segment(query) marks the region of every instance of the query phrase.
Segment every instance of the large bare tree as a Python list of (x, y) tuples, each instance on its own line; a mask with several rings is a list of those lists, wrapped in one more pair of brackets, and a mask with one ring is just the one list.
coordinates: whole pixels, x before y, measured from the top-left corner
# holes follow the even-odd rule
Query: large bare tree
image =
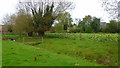
[(33, 23), (35, 31), (40, 35), (38, 36), (44, 36), (44, 32), (49, 30), (54, 22), (54, 21), (59, 15), (59, 14), (64, 12), (69, 9), (69, 10), (74, 8), (73, 3), (74, 2), (65, 2), (61, 1), (57, 2), (48, 0), (40, 1), (42, 0), (36, 1), (33, 0), (29, 1), (19, 2), (19, 6), (23, 6), (21, 7), (23, 8), (27, 11), (25, 12), (32, 14), (33, 19)]

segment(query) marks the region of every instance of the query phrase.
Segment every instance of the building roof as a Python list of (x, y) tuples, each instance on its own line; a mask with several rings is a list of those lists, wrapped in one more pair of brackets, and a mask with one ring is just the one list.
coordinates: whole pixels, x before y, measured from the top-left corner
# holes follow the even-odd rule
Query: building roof
[(106, 25), (106, 22), (100, 22), (100, 25)]

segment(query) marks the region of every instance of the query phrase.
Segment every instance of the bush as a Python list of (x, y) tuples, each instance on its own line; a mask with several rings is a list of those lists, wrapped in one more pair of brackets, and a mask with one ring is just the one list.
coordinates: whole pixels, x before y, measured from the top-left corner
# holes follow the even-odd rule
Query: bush
[(91, 33), (95, 31), (89, 26), (85, 28), (85, 32), (87, 33)]
[(69, 33), (79, 33), (80, 31), (80, 29), (78, 28), (76, 29), (71, 29), (70, 28)]

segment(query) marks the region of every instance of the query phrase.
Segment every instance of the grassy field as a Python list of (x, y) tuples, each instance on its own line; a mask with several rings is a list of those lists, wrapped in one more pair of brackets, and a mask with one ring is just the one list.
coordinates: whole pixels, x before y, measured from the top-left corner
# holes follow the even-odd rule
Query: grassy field
[[(31, 46), (33, 45), (24, 44), (22, 38), (19, 38), (17, 41), (3, 40), (3, 62), (3, 66), (32, 66), (30, 65), (37, 66), (117, 66), (118, 64), (118, 49), (117, 42), (115, 41), (111, 42), (111, 41), (102, 42), (93, 40), (75, 40), (71, 39), (53, 38), (45, 38), (43, 39), (43, 43), (37, 45)], [(26, 38), (25, 41), (34, 42), (32, 41), (37, 42), (41, 41), (41, 39), (31, 38)]]
[(2, 67), (2, 36), (0, 32), (0, 67)]
[[(25, 45), (23, 44), (18, 42), (8, 41), (3, 41), (3, 46), (4, 44), (3, 49), (3, 66), (33, 66), (31, 65), (36, 66), (73, 66), (77, 65), (84, 66), (95, 66), (100, 65), (94, 62), (91, 62), (87, 60), (80, 58), (75, 57), (66, 55), (64, 54), (58, 54), (55, 52), (42, 48), (34, 47), (35, 46)], [(35, 59), (36, 56), (36, 61)]]

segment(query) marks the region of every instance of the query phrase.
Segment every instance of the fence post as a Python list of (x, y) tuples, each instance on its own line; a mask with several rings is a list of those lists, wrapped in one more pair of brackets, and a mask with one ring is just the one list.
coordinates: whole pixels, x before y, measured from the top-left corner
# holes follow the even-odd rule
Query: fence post
[(43, 36), (42, 38), (42, 44), (43, 42)]
[(24, 42), (24, 36), (23, 38), (23, 44)]

